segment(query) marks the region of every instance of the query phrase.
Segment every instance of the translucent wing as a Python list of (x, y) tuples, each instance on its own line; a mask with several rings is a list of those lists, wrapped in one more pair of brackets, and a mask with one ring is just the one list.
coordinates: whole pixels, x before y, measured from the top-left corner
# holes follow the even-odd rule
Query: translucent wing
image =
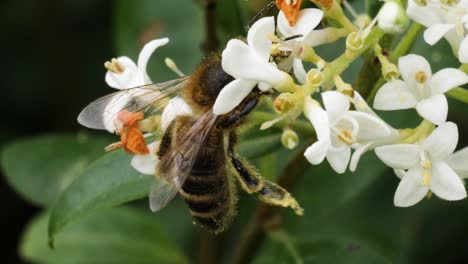
[(186, 179), (189, 174), (200, 149), (215, 123), (217, 116), (212, 113), (211, 109), (203, 114), (197, 119), (188, 133), (180, 138), (177, 145), (172, 147), (171, 148), (168, 153), (166, 153), (158, 164), (158, 171), (164, 172), (152, 186), (149, 197), (151, 210), (155, 212), (158, 211), (167, 205), (175, 196), (181, 188)]
[(122, 90), (97, 99), (84, 108), (78, 116), (78, 122), (84, 126), (95, 129), (105, 129), (111, 132), (115, 130), (114, 122), (118, 113), (125, 109), (132, 112), (145, 112), (152, 107), (154, 111), (156, 111), (164, 107), (165, 104), (157, 105), (157, 102), (166, 97), (178, 91), (184, 87), (188, 78), (187, 76), (181, 78), (156, 84), (151, 84), (143, 86)]

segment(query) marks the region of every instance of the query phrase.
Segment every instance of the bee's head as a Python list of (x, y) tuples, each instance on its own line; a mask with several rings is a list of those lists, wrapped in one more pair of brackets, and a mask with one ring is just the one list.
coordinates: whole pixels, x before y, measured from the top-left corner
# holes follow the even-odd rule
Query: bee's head
[(190, 103), (203, 107), (212, 106), (220, 92), (227, 84), (235, 79), (222, 70), (221, 61), (219, 56), (211, 56), (203, 61), (197, 68), (191, 76), (188, 86), (184, 93), (184, 99)]

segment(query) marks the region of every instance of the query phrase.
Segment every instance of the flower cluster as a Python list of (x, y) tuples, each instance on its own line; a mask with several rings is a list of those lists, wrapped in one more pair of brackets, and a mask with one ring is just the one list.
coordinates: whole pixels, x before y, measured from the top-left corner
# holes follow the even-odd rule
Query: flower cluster
[[(222, 89), (213, 107), (213, 114), (218, 115), (228, 113), (241, 103), (255, 88), (277, 94), (273, 104), (279, 116), (263, 124), (262, 129), (286, 123), (282, 142), (288, 148), (296, 147), (299, 137), (289, 124), (293, 123), (303, 115), (315, 129), (316, 141), (304, 151), (304, 156), (311, 164), (315, 165), (327, 160), (333, 170), (339, 173), (356, 170), (361, 156), (373, 150), (383, 163), (392, 168), (401, 180), (395, 193), (394, 204), (402, 207), (414, 205), (432, 193), (445, 200), (460, 200), (467, 196), (463, 179), (468, 176), (468, 147), (455, 152), (459, 138), (457, 125), (447, 120), (449, 106), (445, 93), (468, 83), (468, 76), (462, 68), (445, 68), (433, 74), (430, 63), (422, 56), (415, 54), (402, 55), (392, 60), (378, 43), (385, 34), (398, 34), (404, 32), (411, 20), (425, 26), (424, 39), (428, 44), (433, 45), (444, 37), (450, 43), (454, 54), (462, 64), (468, 62), (467, 24), (468, 20), (468, 0), (449, 1), (427, 0), (408, 0), (407, 8), (403, 6), (400, 0), (387, 0), (374, 18), (356, 14), (355, 21), (351, 22), (336, 1), (328, 0), (312, 1), (320, 7), (300, 9), (301, 1), (277, 1), (277, 6), (280, 10), (277, 17), (264, 17), (255, 22), (248, 31), (246, 41), (231, 39), (222, 52), (222, 69), (235, 79)], [(361, 94), (359, 89), (343, 81), (341, 75), (352, 62), (368, 51), (373, 52), (375, 60), (379, 62), (383, 85), (376, 87), (372, 106), (375, 110), (390, 111), (414, 108), (421, 118), (421, 124), (414, 128), (394, 128), (377, 115), (367, 102), (372, 102), (368, 91)], [(155, 49), (167, 43), (169, 39), (158, 39), (147, 44), (143, 49), (136, 64), (126, 56), (107, 62), (106, 82), (110, 86), (120, 90), (151, 83), (145, 68), (150, 56)], [(153, 174), (158, 159), (155, 154), (159, 142), (148, 144), (149, 153), (136, 153), (131, 163), (140, 173)], [(178, 114), (191, 115), (193, 111), (181, 98), (172, 99), (161, 115), (160, 126), (163, 131)], [(314, 47), (334, 42), (344, 39), (345, 51), (332, 61), (326, 61), (315, 52)], [(114, 132), (118, 129), (113, 116), (103, 117), (107, 131)], [(116, 103), (109, 103), (108, 108), (122, 108), (127, 101)], [(308, 69), (306, 65), (315, 65)]]

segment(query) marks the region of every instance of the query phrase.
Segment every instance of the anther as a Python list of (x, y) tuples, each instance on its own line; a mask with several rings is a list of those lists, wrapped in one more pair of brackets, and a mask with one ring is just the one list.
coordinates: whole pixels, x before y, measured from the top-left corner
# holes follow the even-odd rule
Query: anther
[(125, 71), (125, 67), (116, 59), (114, 58), (110, 60), (112, 61), (108, 61), (104, 63), (104, 67), (108, 70), (114, 73), (119, 74), (123, 73)]
[(419, 72), (416, 72), (414, 77), (417, 82), (423, 84), (427, 81), (428, 77), (425, 73), (426, 72), (421, 71), (417, 71)]
[(337, 135), (338, 139), (343, 142), (347, 144), (348, 145), (350, 145), (356, 142), (356, 140), (352, 134), (348, 129), (341, 129)]

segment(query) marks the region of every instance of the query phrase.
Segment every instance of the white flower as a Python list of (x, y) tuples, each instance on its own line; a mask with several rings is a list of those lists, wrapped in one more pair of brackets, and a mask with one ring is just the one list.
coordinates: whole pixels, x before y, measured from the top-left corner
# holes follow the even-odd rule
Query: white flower
[(447, 158), (446, 161), (450, 168), (451, 168), (463, 179), (464, 179), (468, 178), (468, 147), (466, 147), (456, 152)]
[(151, 81), (147, 74), (146, 68), (150, 57), (155, 50), (160, 47), (165, 45), (169, 42), (169, 38), (162, 38), (153, 40), (146, 44), (141, 51), (138, 58), (138, 63), (136, 64), (129, 58), (125, 56), (122, 56), (109, 63), (105, 63), (108, 70), (105, 77), (107, 84), (112, 87), (118, 89), (126, 89), (151, 83)]
[(463, 63), (468, 63), (468, 38), (466, 37), (467, 33), (468, 11), (468, 0), (452, 1), (454, 3), (450, 5), (440, 3), (441, 1), (428, 0), (426, 6), (417, 5), (413, 0), (408, 1), (407, 13), (410, 18), (419, 23), (427, 27), (426, 31), (424, 33), (424, 39), (428, 44), (433, 45), (439, 41), (443, 37), (445, 37), (452, 47), (454, 53), (458, 55), (459, 60)]
[(148, 175), (154, 175), (155, 173), (156, 166), (159, 161), (159, 160), (156, 154), (156, 150), (157, 150), (159, 145), (159, 141), (148, 144), (148, 148), (150, 151), (150, 153), (145, 155), (138, 155), (140, 154), (134, 155), (134, 156), (131, 161), (131, 165), (134, 169), (143, 174)]
[(466, 161), (468, 157), (466, 151), (460, 152), (464, 160), (463, 162), (457, 154), (451, 155), (455, 149), (458, 142), (458, 132), (456, 124), (448, 122), (441, 125), (435, 130), (422, 142), (418, 144), (404, 144), (390, 145), (376, 148), (375, 151), (378, 157), (387, 165), (395, 169), (397, 176), (402, 178), (395, 193), (394, 202), (395, 206), (406, 207), (411, 206), (417, 203), (424, 198), (429, 190), (441, 198), (450, 201), (463, 199), (467, 196), (463, 181), (449, 165), (448, 160), (457, 167), (466, 172)]
[(380, 146), (391, 144), (399, 139), (399, 131), (395, 129), (388, 124), (379, 117), (371, 108), (357, 91), (354, 91), (354, 96), (352, 101), (357, 111), (369, 114), (382, 121), (390, 132), (389, 136), (367, 141), (358, 142), (352, 145), (352, 148), (355, 149), (351, 157), (349, 168), (351, 172), (354, 172), (357, 168), (358, 163), (362, 155), (366, 152), (374, 149)]
[(432, 74), (430, 65), (424, 57), (418, 55), (410, 54), (399, 59), (398, 65), (403, 81), (399, 80), (392, 80), (381, 87), (376, 95), (374, 102), (374, 108), (381, 110), (389, 110), (406, 109), (415, 107), (419, 115), (437, 125), (444, 123), (446, 119), (448, 111), (448, 104), (444, 93), (455, 87), (468, 83), (468, 75), (458, 69), (448, 68), (439, 71), (433, 75)]
[(326, 157), (332, 168), (338, 173), (344, 173), (349, 162), (351, 154), (351, 145), (356, 143), (368, 141), (389, 136), (390, 132), (387, 125), (379, 119), (369, 114), (355, 111), (349, 111), (350, 104), (348, 98), (344, 95), (336, 91), (322, 92), (322, 98), (326, 111), (310, 98), (306, 98), (304, 110), (306, 117), (310, 120), (314, 127), (316, 132), (318, 141), (311, 145), (304, 153), (305, 156), (311, 164), (320, 164)]
[[(139, 55), (137, 66), (130, 58), (123, 56), (106, 63), (106, 68), (108, 68), (105, 78), (108, 85), (119, 90), (123, 90), (152, 83), (147, 74), (146, 69), (147, 64), (150, 57), (155, 50), (169, 42), (169, 38), (162, 38), (153, 40), (145, 45)], [(129, 101), (138, 96), (145, 93), (146, 91), (142, 89), (132, 89), (126, 93), (115, 96), (108, 102), (104, 109), (102, 117), (104, 126), (110, 133), (114, 133), (117, 129), (118, 121), (116, 118), (116, 113), (125, 107)]]
[(185, 115), (192, 116), (193, 112), (190, 106), (183, 99), (179, 97), (176, 97), (172, 99), (164, 109), (161, 115), (161, 131), (165, 131), (170, 124), (177, 116), (181, 115)]
[(213, 108), (213, 112), (217, 115), (225, 114), (235, 108), (251, 91), (257, 84), (262, 84), (257, 87), (262, 90), (267, 90), (274, 86), (280, 85), (284, 80), (286, 74), (277, 69), (275, 65), (271, 64), (269, 61), (272, 42), (271, 38), (274, 34), (274, 17), (266, 17), (259, 20), (250, 28), (247, 38), (247, 44), (237, 39), (230, 40), (222, 54), (222, 66), (224, 71), (236, 79), (225, 86), (218, 96)]
[(378, 26), (385, 32), (390, 34), (401, 33), (405, 28), (408, 23), (408, 18), (407, 18), (404, 10), (401, 5), (393, 1), (389, 0), (382, 6), (379, 12), (378, 17)]
[[(299, 53), (302, 48), (302, 45), (307, 45), (313, 47), (327, 42), (329, 31), (325, 30), (314, 30), (320, 23), (323, 17), (323, 11), (315, 8), (307, 8), (301, 10), (298, 14), (298, 18), (296, 24), (293, 26), (290, 25), (283, 11), (279, 12), (277, 23), (277, 29), (282, 36), (286, 38), (294, 36), (301, 36), (283, 43), (283, 48), (285, 48), (292, 52), (292, 56), (298, 56), (293, 59), (293, 64), (292, 66), (295, 74), (297, 73), (296, 77), (300, 82), (305, 83), (305, 70), (300, 58), (297, 57), (301, 55), (293, 53)], [(291, 67), (291, 65), (284, 70), (289, 71)]]

